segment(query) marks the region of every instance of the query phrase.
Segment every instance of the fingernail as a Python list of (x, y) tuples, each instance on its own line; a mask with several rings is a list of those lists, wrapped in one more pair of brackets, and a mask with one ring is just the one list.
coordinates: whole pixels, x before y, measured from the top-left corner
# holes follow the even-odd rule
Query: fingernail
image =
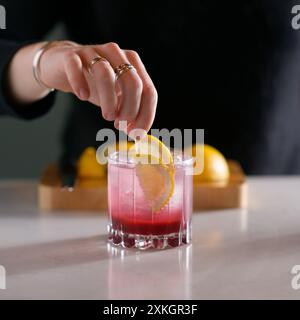
[(80, 88), (79, 91), (79, 98), (83, 100), (87, 100), (89, 98), (89, 94), (88, 90), (84, 88)]

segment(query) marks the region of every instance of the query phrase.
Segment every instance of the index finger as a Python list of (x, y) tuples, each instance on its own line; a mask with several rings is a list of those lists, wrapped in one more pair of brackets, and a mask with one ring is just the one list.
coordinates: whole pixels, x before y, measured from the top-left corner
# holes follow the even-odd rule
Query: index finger
[(130, 50), (125, 50), (125, 55), (126, 53), (127, 58), (130, 62), (135, 68), (139, 76), (143, 83), (143, 88), (140, 107), (139, 112), (134, 123), (130, 124), (129, 130), (135, 128), (142, 129), (148, 132), (152, 126), (155, 116), (157, 106), (158, 96), (154, 84), (138, 54), (134, 51)]

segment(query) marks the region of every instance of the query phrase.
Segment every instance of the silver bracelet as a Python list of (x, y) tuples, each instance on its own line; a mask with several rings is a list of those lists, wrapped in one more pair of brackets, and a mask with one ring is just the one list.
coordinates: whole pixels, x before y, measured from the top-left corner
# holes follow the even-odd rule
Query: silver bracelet
[(38, 84), (45, 89), (49, 90), (49, 92), (53, 92), (55, 90), (54, 88), (50, 88), (41, 80), (40, 73), (40, 60), (45, 51), (53, 45), (53, 43), (51, 42), (47, 42), (43, 47), (38, 50), (34, 56), (32, 65), (33, 71), (33, 75)]

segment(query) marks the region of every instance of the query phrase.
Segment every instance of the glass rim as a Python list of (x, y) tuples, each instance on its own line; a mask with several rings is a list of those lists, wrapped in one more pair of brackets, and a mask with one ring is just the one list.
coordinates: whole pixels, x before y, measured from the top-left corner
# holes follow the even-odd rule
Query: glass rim
[[(184, 167), (193, 166), (194, 162), (194, 158), (186, 152), (185, 152), (178, 150), (170, 149), (171, 152), (173, 156), (174, 162), (174, 166), (177, 167)], [(108, 155), (108, 164), (120, 164), (134, 166), (138, 163), (131, 162), (129, 161), (129, 157), (125, 157), (121, 159), (117, 156), (120, 154), (125, 154), (128, 152), (126, 151), (114, 151)], [(176, 158), (176, 154), (183, 156), (180, 160)], [(165, 164), (168, 165), (170, 164)]]

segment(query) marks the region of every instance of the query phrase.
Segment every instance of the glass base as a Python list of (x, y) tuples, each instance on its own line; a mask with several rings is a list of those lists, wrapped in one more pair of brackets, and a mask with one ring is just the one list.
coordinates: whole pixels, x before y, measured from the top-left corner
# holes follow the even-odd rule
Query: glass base
[(161, 235), (146, 235), (132, 234), (121, 232), (123, 231), (113, 229), (111, 225), (108, 225), (108, 242), (116, 246), (126, 248), (131, 248), (143, 250), (150, 249), (163, 249), (172, 248), (191, 243), (191, 228), (189, 227), (181, 232)]

